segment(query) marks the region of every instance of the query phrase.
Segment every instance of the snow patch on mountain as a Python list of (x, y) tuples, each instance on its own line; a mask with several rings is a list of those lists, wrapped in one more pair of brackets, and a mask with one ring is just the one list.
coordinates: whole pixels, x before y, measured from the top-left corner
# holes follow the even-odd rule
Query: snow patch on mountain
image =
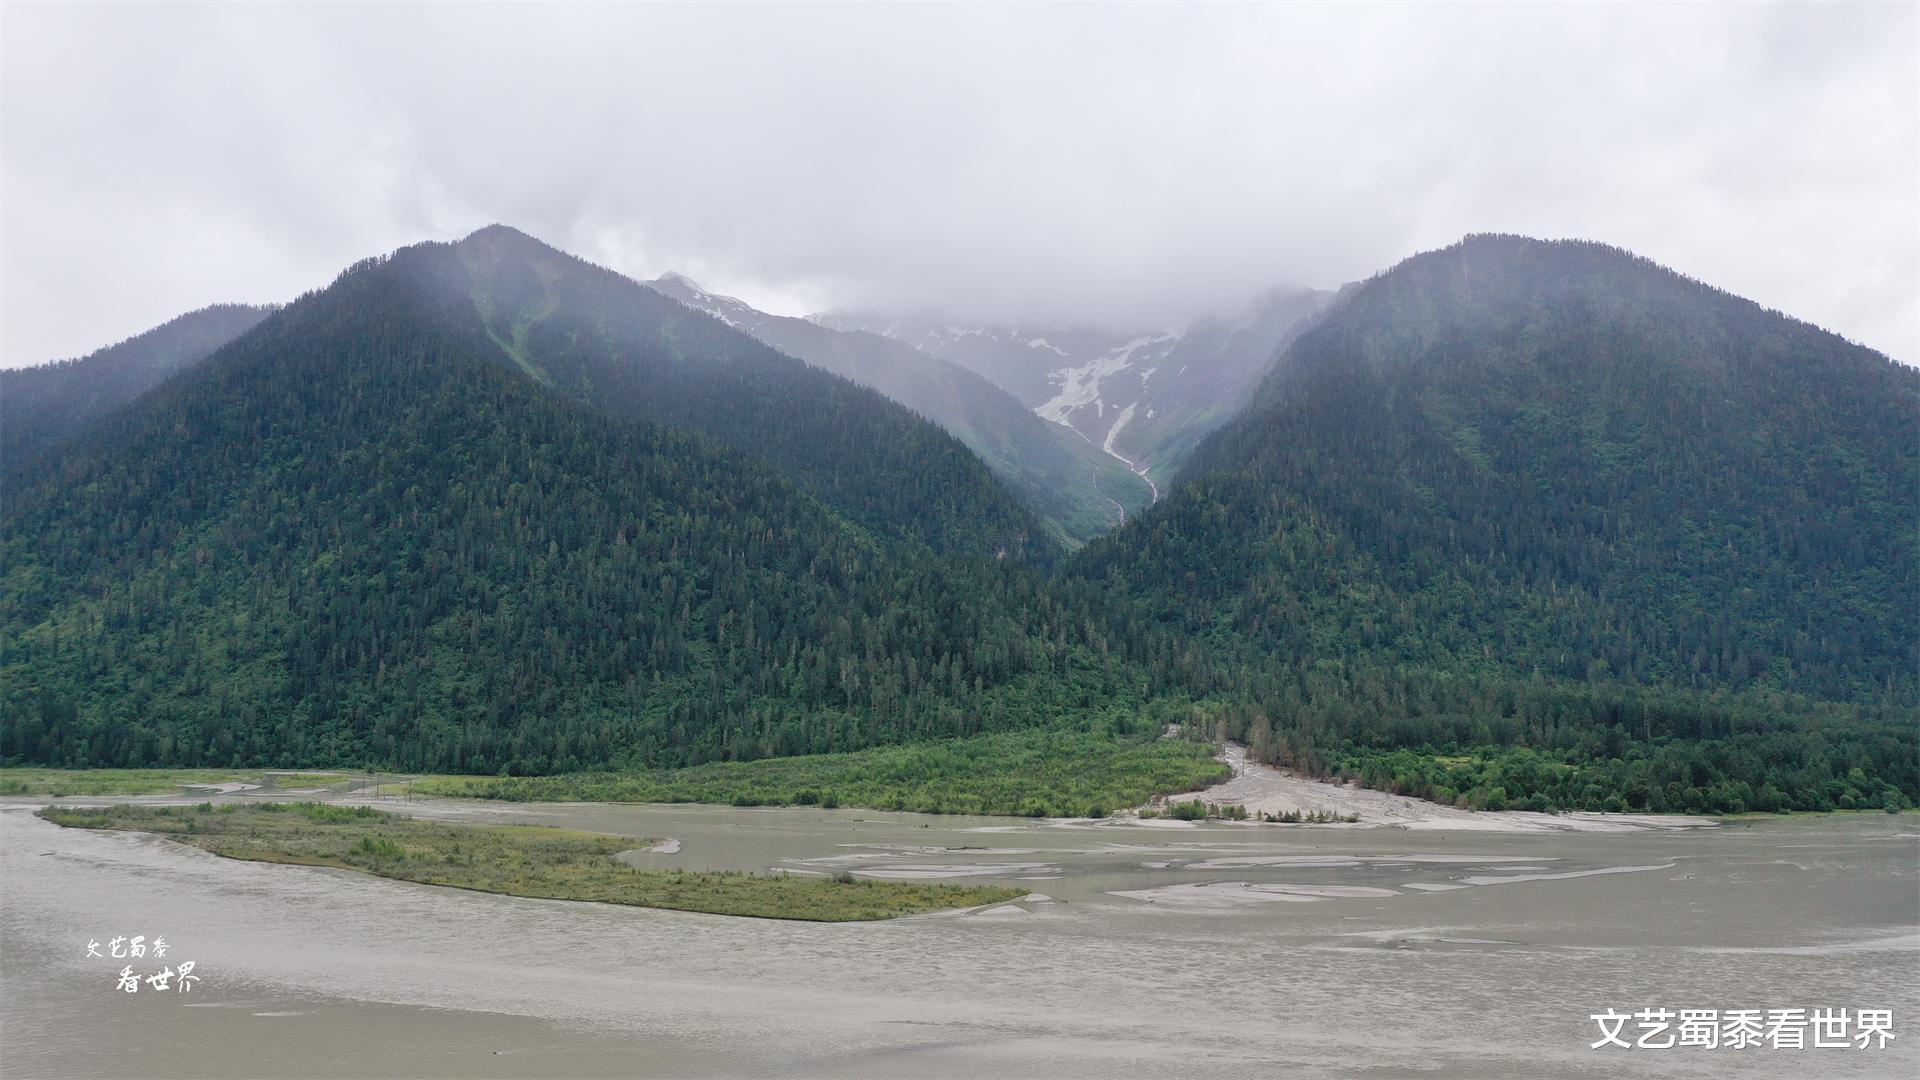
[[(1078, 410), (1091, 409), (1098, 421), (1105, 422), (1108, 403), (1102, 396), (1103, 384), (1110, 384), (1115, 376), (1134, 369), (1137, 361), (1143, 363), (1164, 356), (1181, 335), (1172, 331), (1161, 331), (1131, 339), (1079, 365), (1064, 367), (1048, 372), (1049, 381), (1058, 388), (1054, 396), (1033, 409), (1042, 418), (1077, 430), (1072, 416)], [(1158, 499), (1158, 489), (1147, 470), (1117, 450), (1115, 444), (1120, 433), (1134, 417), (1139, 404), (1138, 394), (1157, 367), (1150, 366), (1141, 370), (1139, 388), (1120, 388), (1125, 403), (1114, 401), (1117, 413), (1100, 444), (1102, 450), (1122, 463), (1148, 483), (1154, 499)]]
[(816, 322), (837, 329), (871, 329), (886, 323), (883, 333), (965, 367), (1006, 389), (1044, 420), (1067, 427), (1157, 487), (1147, 468), (1172, 476), (1195, 438), (1233, 414), (1280, 350), (1331, 295), (1281, 287), (1173, 332), (1048, 323), (966, 325), (948, 317), (908, 319), (830, 313), (814, 317)]
[(670, 271), (648, 284), (656, 290), (688, 306), (707, 313), (736, 329), (748, 330), (764, 318), (764, 314), (737, 298), (710, 293), (684, 274)]
[(1082, 365), (1057, 369), (1049, 373), (1047, 378), (1059, 388), (1055, 396), (1033, 409), (1038, 415), (1053, 422), (1070, 425), (1069, 416), (1077, 408), (1095, 407), (1097, 416), (1105, 416), (1100, 391), (1102, 380), (1128, 369), (1132, 364), (1134, 355), (1147, 346), (1174, 340), (1178, 335), (1168, 330), (1131, 340)]
[(1148, 474), (1148, 468), (1139, 466), (1115, 448), (1115, 441), (1123, 428), (1128, 424), (1135, 414), (1137, 403), (1130, 403), (1122, 410), (1107, 434), (1102, 444), (1103, 451), (1124, 463), (1132, 471), (1149, 485), (1153, 501), (1158, 502), (1158, 487)]
[(1136, 408), (1136, 404), (1129, 404), (1121, 412), (1108, 432), (1102, 445), (1103, 451), (1116, 457), (1120, 456), (1114, 448), (1114, 443), (1120, 431), (1132, 419)]

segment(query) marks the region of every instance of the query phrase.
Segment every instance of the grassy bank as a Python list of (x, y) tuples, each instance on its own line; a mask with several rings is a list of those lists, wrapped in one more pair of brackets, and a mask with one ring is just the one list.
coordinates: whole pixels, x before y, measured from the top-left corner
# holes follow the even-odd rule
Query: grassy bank
[(427, 777), (412, 786), (419, 794), (527, 801), (688, 802), (745, 805), (795, 805), (848, 806), (933, 813), (1045, 816), (1099, 816), (1146, 802), (1151, 796), (1196, 790), (1226, 778), (1230, 771), (1212, 758), (1212, 748), (1180, 740), (1124, 739), (1096, 733), (1044, 731), (1006, 734), (837, 754), (710, 764), (675, 770), (583, 772), (542, 777)]
[(270, 790), (298, 788), (334, 787), (370, 779), (372, 774), (335, 772), (325, 773), (270, 772), (259, 769), (67, 769), (33, 767), (0, 767), (0, 795), (119, 796), (182, 793), (187, 785), (248, 783)]
[(203, 769), (61, 769), (25, 767), (21, 768), (0, 768), (0, 795), (33, 795), (46, 794), (66, 796), (170, 794), (179, 792), (186, 784), (216, 784), (232, 782), (259, 782), (260, 775), (258, 771)]
[(999, 902), (1025, 895), (1022, 889), (723, 872), (640, 870), (613, 857), (649, 841), (537, 826), (485, 826), (414, 819), (367, 808), (311, 803), (174, 806), (48, 807), (40, 816), (63, 826), (150, 832), (230, 858), (349, 869), (394, 879), (529, 897), (594, 901), (718, 914), (815, 921), (871, 920)]

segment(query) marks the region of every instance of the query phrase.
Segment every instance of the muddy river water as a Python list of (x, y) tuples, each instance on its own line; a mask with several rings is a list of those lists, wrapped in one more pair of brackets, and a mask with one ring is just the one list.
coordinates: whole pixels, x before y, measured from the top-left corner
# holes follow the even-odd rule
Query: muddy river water
[[(394, 810), (464, 819), (544, 823), (679, 842), (630, 859), (642, 865), (1011, 882), (1033, 891), (1028, 901), (980, 911), (865, 924), (803, 924), (505, 897), (382, 880), (344, 871), (236, 862), (146, 836), (61, 829), (33, 817), (34, 799), (0, 800), (0, 1071), (9, 1076), (622, 1076), (981, 1077), (1350, 1076), (1920, 1076), (1920, 817), (1818, 815), (1676, 831), (1516, 834), (1468, 830), (1226, 824), (1043, 822), (787, 808), (389, 803)], [(1591, 1013), (1648, 1009), (1891, 1009), (1895, 1039), (1883, 1048), (1591, 1048), (1602, 1032)], [(159, 935), (203, 977), (189, 993), (115, 990), (123, 960), (87, 956), (90, 942)]]

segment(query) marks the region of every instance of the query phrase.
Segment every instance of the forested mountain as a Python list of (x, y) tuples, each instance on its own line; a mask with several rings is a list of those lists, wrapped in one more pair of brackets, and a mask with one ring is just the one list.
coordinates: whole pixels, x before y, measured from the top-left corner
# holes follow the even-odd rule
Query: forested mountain
[(706, 316), (501, 229), (453, 245), (425, 244), (355, 266), (328, 289), (299, 299), (188, 372), (96, 423), (5, 504), (0, 542), (0, 758), (72, 765), (293, 763), (534, 772), (609, 762), (669, 763), (812, 752), (1058, 721), (1135, 701), (1142, 682), (1120, 664), (1094, 615), (1011, 557), (1027, 519), (952, 437), (874, 393), (781, 356)]
[(27, 368), (0, 371), (0, 475), (13, 476), (48, 449), (107, 412), (124, 405), (179, 370), (199, 362), (268, 316), (273, 308), (241, 305), (217, 305), (179, 316), (162, 325), (82, 358)]
[(734, 298), (711, 294), (681, 275), (671, 274), (647, 284), (675, 300), (707, 313), (789, 355), (873, 389), (935, 421), (967, 445), (1073, 546), (1105, 532), (1152, 502), (1149, 485), (1091, 441), (1069, 429), (1040, 418), (998, 386), (959, 365), (928, 355), (902, 342), (866, 332), (834, 330), (804, 319), (770, 315)]
[(1334, 295), (1310, 290), (1275, 289), (1230, 316), (1201, 319), (1183, 330), (1140, 329), (1120, 332), (1085, 327), (948, 324), (936, 320), (849, 314), (826, 314), (813, 317), (822, 326), (878, 333), (968, 368), (1006, 389), (1042, 418), (1075, 431), (1150, 484), (1165, 487), (1199, 440), (1236, 413), (1278, 352)]
[(957, 440), (933, 423), (866, 387), (806, 365), (717, 320), (612, 271), (570, 256), (510, 228), (495, 224), (452, 246), (449, 273), (466, 289), (493, 340), (531, 379), (619, 416), (647, 419), (700, 434), (769, 462), (864, 528), (945, 551), (1045, 562), (1060, 550), (1042, 523)]
[(1211, 692), (1236, 702), (1233, 722), (1278, 758), (1313, 761), (1325, 750), (1496, 743), (1610, 758), (1620, 747), (1601, 738), (1733, 740), (1703, 759), (1689, 750), (1678, 777), (1640, 777), (1640, 805), (1667, 806), (1665, 782), (1696, 794), (1718, 775), (1730, 785), (1708, 808), (1774, 803), (1787, 787), (1817, 791), (1858, 765), (1908, 793), (1920, 779), (1913, 743), (1919, 665), (1920, 371), (1604, 245), (1479, 236), (1411, 259), (1361, 286), (1285, 351), (1245, 412), (1199, 447), (1175, 489), (1154, 511), (1079, 554), (1072, 572), (1132, 598), (1146, 614), (1217, 651)]

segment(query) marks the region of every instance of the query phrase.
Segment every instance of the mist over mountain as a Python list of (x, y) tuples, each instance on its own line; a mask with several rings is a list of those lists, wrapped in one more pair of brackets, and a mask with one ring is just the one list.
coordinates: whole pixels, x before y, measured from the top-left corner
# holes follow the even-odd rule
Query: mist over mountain
[(0, 371), (0, 475), (11, 476), (87, 424), (139, 396), (174, 373), (199, 362), (273, 313), (269, 306), (217, 305), (185, 314), (141, 334), (78, 359)]
[(663, 294), (711, 315), (785, 353), (876, 390), (940, 424), (969, 447), (1065, 539), (1074, 546), (1103, 533), (1151, 502), (1151, 488), (1121, 463), (1084, 438), (1034, 414), (1004, 390), (966, 368), (929, 355), (892, 338), (856, 331), (840, 331), (803, 319), (769, 315), (734, 298), (712, 295), (682, 275), (672, 274), (647, 284)]
[(1332, 293), (1275, 288), (1230, 316), (1205, 318), (1183, 329), (1107, 330), (1087, 327), (1027, 326), (957, 323), (935, 318), (906, 318), (869, 314), (829, 313), (812, 316), (819, 325), (885, 335), (970, 369), (1015, 395), (1041, 418), (1068, 428), (1159, 490), (1169, 482), (1196, 443), (1237, 411), (1280, 349), (1332, 299)]
[(958, 441), (935, 425), (870, 389), (806, 365), (717, 320), (614, 272), (592, 265), (505, 226), (490, 226), (454, 245), (455, 258), (472, 281), (471, 296), (493, 341), (535, 381), (609, 412), (691, 430), (770, 462), (865, 528), (947, 550), (1019, 559), (1052, 557), (1059, 549), (1040, 522)]

